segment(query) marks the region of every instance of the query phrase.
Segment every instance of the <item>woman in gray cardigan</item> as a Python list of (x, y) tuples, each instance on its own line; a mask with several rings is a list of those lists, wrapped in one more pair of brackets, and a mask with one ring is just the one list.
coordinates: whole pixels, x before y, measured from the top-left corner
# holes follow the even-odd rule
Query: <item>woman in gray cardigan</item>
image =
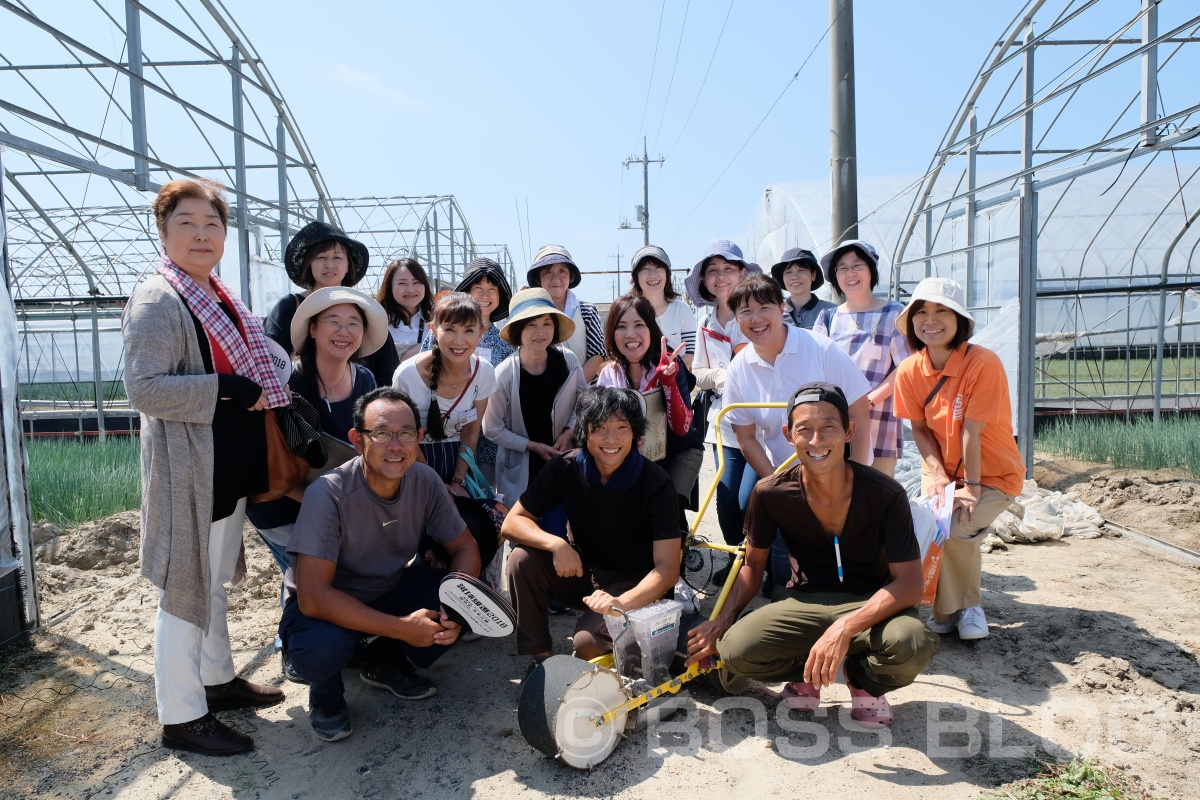
[(569, 449), (576, 396), (587, 387), (579, 361), (573, 352), (558, 345), (571, 337), (576, 327), (571, 318), (557, 309), (546, 289), (535, 288), (519, 291), (511, 300), (507, 321), (499, 336), (518, 349), (496, 368), (497, 389), (489, 399), (482, 425), (483, 434), (498, 444), (495, 486), (507, 505), (515, 503), (546, 462)]
[(126, 355), (125, 384), (130, 403), (141, 412), (141, 572), (160, 589), (154, 644), (155, 686), (163, 745), (210, 755), (227, 755), (251, 750), (253, 741), (215, 718), (212, 711), (272, 704), (283, 698), (280, 689), (252, 684), (236, 676), (228, 637), (226, 583), (244, 571), (241, 536), (247, 496), (267, 490), (264, 410), (290, 402), (270, 363), (267, 342), (259, 320), (212, 272), (223, 254), (229, 208), (216, 184), (176, 179), (163, 187), (152, 205), (164, 251), (154, 273), (136, 287), (123, 314), (122, 328)]

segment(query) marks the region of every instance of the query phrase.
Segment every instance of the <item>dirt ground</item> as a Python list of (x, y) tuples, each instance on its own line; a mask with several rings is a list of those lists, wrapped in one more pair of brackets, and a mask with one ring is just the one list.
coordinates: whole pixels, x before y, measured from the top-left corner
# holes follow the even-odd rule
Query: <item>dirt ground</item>
[[(808, 722), (778, 705), (778, 685), (760, 686), (733, 698), (707, 685), (692, 684), (679, 716), (628, 736), (607, 761), (589, 773), (571, 769), (531, 749), (517, 729), (517, 681), (526, 666), (509, 640), (482, 640), (458, 645), (427, 673), (440, 687), (436, 697), (409, 704), (362, 684), (347, 670), (347, 696), (356, 732), (344, 742), (324, 744), (310, 734), (305, 687), (282, 681), (273, 644), (278, 613), (279, 574), (255, 535), (246, 535), (249, 577), (231, 590), (230, 617), (235, 660), (243, 677), (284, 687), (286, 701), (266, 710), (222, 712), (223, 720), (256, 738), (254, 754), (217, 760), (162, 749), (154, 709), (152, 639), (156, 591), (136, 573), (137, 514), (125, 514), (48, 539), (41, 549), (39, 578), (45, 621), (74, 610), (51, 627), (0, 654), (0, 796), (29, 798), (170, 797), (393, 798), (640, 797), (688, 796), (962, 798), (1038, 770), (1037, 760), (1084, 753), (1133, 773), (1155, 797), (1194, 797), (1195, 764), (1200, 757), (1200, 663), (1200, 570), (1128, 537), (1012, 545), (984, 556), (984, 603), (992, 636), (971, 645), (946, 636), (930, 670), (912, 686), (891, 695), (897, 718), (890, 731), (863, 731), (850, 721), (845, 685), (826, 690), (823, 711)], [(1200, 550), (1197, 482), (1043, 458), (1035, 476), (1044, 486), (1073, 491), (1119, 522)], [(573, 617), (554, 619), (559, 642), (570, 633)], [(716, 538), (715, 513), (701, 529)]]
[(1154, 471), (1134, 470), (1118, 470), (1112, 467), (1067, 459), (1043, 459), (1035, 465), (1035, 479), (1042, 488), (1073, 492), (1107, 518), (1130, 527), (1195, 551), (1200, 551), (1200, 482), (1188, 479), (1185, 473), (1168, 469)]

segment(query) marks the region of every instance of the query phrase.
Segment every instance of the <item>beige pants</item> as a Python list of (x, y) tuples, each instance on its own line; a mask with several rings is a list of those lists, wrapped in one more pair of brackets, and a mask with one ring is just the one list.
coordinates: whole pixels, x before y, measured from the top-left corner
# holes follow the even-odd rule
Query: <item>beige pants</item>
[[(957, 611), (981, 604), (980, 592), (981, 582), (981, 560), (980, 545), (988, 527), (1008, 506), (1014, 498), (996, 489), (984, 486), (972, 519), (968, 521), (965, 513), (956, 511), (950, 534), (944, 546), (934, 608), (934, 620), (944, 621)], [(922, 487), (923, 491), (929, 476), (922, 474)]]

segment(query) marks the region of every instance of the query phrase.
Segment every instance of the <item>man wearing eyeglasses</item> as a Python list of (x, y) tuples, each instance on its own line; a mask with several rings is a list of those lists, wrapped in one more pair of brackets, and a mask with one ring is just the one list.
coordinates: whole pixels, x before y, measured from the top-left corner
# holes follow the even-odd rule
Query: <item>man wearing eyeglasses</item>
[(423, 532), (449, 552), (451, 571), (479, 574), (479, 549), (435, 471), (418, 460), (422, 432), (413, 399), (392, 387), (383, 387), (367, 393), (356, 402), (350, 439), (359, 456), (326, 473), (308, 487), (287, 549), (294, 557), (285, 577), (286, 604), (279, 629), (294, 672), (310, 683), (310, 723), (317, 738), (334, 742), (352, 733), (341, 676), (364, 636), (376, 637), (362, 652), (361, 681), (409, 700), (428, 698), (437, 692), (433, 683), (418, 674), (414, 666), (429, 667), (458, 637), (461, 628), (441, 611), (437, 585), (447, 571), (429, 568), (417, 554)]

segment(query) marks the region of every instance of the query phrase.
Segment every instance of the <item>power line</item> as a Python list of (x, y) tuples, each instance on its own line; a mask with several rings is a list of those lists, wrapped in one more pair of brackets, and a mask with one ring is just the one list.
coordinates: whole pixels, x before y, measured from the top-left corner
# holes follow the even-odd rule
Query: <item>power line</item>
[(666, 0), (663, 0), (660, 10), (660, 16), (650, 71), (650, 77), (643, 109), (643, 113), (641, 121), (639, 125), (638, 138), (641, 138), (644, 130), (644, 124), (653, 83), (653, 78), (656, 65), (657, 53), (662, 31), (662, 24), (665, 11)]
[(687, 19), (690, 8), (690, 0), (688, 0), (685, 9), (675, 56), (663, 106), (662, 112), (656, 131), (656, 148), (657, 142), (669, 104), (669, 100), (673, 86), (673, 82), (685, 32)]
[(718, 37), (695, 98), (677, 138), (667, 153), (667, 158), (671, 155), (681, 139), (693, 115), (704, 88), (724, 33), (735, 0), (730, 0), (728, 8)]
[(521, 244), (523, 257), (526, 264), (530, 263), (528, 259), (528, 251), (526, 247), (525, 234), (524, 228), (521, 222), (521, 215), (519, 201), (514, 197), (514, 204), (517, 216), (518, 232)]
[(525, 213), (526, 239), (528, 242), (531, 255), (527, 263), (532, 264), (532, 255), (537, 255), (533, 248), (530, 226), (530, 216), (528, 199), (526, 196), (525, 201)]
[(687, 222), (701, 206), (719, 183), (786, 93), (793, 83), (797, 81), (801, 73), (817, 49), (828, 35), (833, 26), (841, 15), (840, 9), (838, 15), (831, 21), (799, 68), (787, 83), (747, 138), (696, 205), (683, 220), (678, 227), (664, 243), (669, 243), (682, 229)]

